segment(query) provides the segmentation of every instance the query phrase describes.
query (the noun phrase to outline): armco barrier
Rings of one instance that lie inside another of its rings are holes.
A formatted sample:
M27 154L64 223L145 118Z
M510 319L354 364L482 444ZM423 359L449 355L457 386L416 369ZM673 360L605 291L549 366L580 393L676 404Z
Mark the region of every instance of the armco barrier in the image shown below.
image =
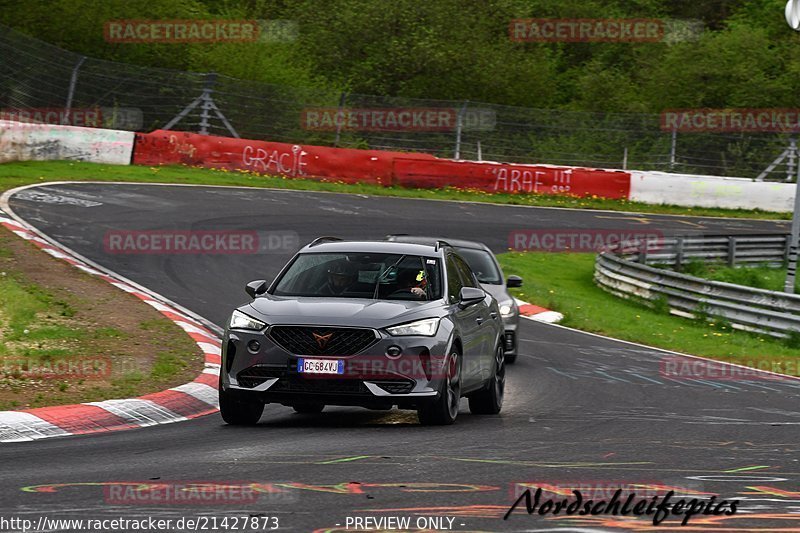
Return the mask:
M0 120L0 163L15 161L30 161L67 160L83 161L97 163L130 165L135 133L123 131L32 123Z
M796 184L790 183L760 182L742 178L728 178L713 176L686 175L649 171L631 171L630 200L653 204L667 204L696 207L713 207L739 209L758 209L777 212L792 212Z
M338 181L392 185L392 162L397 157L409 157L434 160L433 156L425 154L410 154L395 152L336 148L258 141L159 130L148 134L137 134L133 160L134 164L150 165L167 164L183 164L235 170L247 170L265 174L284 175L289 177L334 179Z
M489 192L511 192L549 194L595 195L608 198L627 198L630 180L628 172L536 165L515 165L486 162L452 161L424 154L336 148L237 139L161 130L148 134L137 134L132 163L141 165L183 164L235 170L247 170L265 174L277 174L293 177L324 178L352 182L427 188L452 187L477 189Z
M489 192L553 194L585 196L594 195L607 198L628 199L630 173L619 171L537 165L505 164L490 162L453 161L444 159L422 160L399 158L394 161L394 171L395 183L406 187L437 188L448 186L483 190Z
M672 314L692 318L703 316L717 321L720 317L729 322L734 328L766 334L777 337L786 337L800 332L800 295L790 294L700 278L644 264L651 254L644 256L636 251L645 247L631 245L597 254L593 280L599 287L616 296L648 302L652 305L659 301L666 303ZM748 245L748 249L736 253L737 245L733 245L729 251L735 255L728 258L729 264L748 264L753 257L759 257L774 261L776 252L780 253L787 239L786 235L736 236L736 240ZM691 238L694 260L719 261L719 239L729 240L735 237L706 236ZM673 264L681 261L673 259ZM706 254L700 253L705 248Z

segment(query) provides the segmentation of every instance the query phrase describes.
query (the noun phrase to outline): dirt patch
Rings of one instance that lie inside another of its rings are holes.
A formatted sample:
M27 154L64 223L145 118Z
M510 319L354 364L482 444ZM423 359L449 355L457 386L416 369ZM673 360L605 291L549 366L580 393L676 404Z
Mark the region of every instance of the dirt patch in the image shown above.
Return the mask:
M204 358L196 344L177 326L137 298L44 253L0 226L0 410L58 405L139 396L192 381L203 368Z

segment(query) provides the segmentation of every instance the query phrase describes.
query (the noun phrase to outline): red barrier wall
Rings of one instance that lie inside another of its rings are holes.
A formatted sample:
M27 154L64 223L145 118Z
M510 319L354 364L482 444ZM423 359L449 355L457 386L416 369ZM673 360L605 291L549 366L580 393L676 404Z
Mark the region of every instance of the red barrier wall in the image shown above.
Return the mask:
M607 198L628 198L630 187L630 176L629 172L581 168L506 164L482 162L466 162L441 159L432 160L416 160L399 158L394 161L394 183L402 186L426 188L438 188L447 186L477 189L489 192L555 194L585 196L594 195Z
M324 178L351 183L366 183L426 188L452 187L477 189L489 192L511 192L545 194L595 195L608 198L628 198L631 177L628 172L580 168L456 161L438 158L425 154L337 148L258 141L159 130L148 134L137 134L132 164L152 165L169 164L183 164L306 178Z
M236 170L248 170L260 173L306 178L325 178L352 183L392 184L392 160L398 156L435 160L433 156L425 154L408 154L397 152L322 147L209 136L189 133L158 130L148 134L137 134L132 164L152 165L167 164L184 164Z

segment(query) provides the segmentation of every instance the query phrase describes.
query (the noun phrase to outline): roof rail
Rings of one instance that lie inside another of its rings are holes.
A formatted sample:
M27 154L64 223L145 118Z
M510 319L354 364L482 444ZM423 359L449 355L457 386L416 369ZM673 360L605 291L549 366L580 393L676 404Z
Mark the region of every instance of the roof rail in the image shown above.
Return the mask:
M393 234L388 234L384 236L384 240L389 240L396 237L409 236L409 234L405 233L391 233Z
M309 244L308 247L313 247L317 245L324 243L322 242L335 241L342 241L343 239L333 236L323 236L316 239Z
M435 251L439 252L440 247L445 246L453 248L452 247L452 245L451 245L446 241L440 239L436 241L435 246Z

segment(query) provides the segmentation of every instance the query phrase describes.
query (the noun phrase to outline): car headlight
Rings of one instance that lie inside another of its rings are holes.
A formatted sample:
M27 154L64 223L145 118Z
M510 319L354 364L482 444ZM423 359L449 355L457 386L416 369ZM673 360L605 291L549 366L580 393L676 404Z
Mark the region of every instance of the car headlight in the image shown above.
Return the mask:
M499 308L501 316L508 318L509 317L513 316L515 312L515 306L512 304L504 304L499 307Z
M229 324L229 327L234 329L261 330L266 326L266 323L251 317L237 310L232 313Z
M434 336L438 328L439 320L438 318L433 318L429 319L425 319L405 324L385 328L392 336L407 336L411 335L430 336Z

